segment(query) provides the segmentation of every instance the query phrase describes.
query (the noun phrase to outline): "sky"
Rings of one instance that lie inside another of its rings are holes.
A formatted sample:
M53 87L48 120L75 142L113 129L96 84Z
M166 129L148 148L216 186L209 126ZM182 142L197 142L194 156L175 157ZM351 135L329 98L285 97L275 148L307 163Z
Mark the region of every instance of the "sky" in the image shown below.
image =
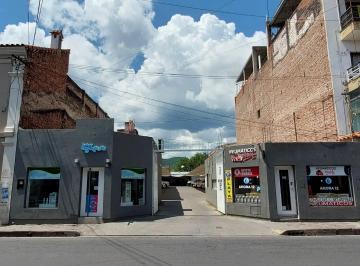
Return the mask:
M114 119L116 128L122 128L125 120L134 119L140 134L164 139L165 147L172 149L186 149L211 148L219 144L235 142L234 99L236 92L235 80L249 56L251 46L266 44L265 25L265 16L273 15L280 1L274 0L163 0L43 0L39 22L36 28L35 21L39 0L29 0L29 25L28 21L28 0L7 0L2 2L0 9L0 43L32 43L36 29L35 45L49 47L50 43L49 32L53 29L62 29L64 35L63 48L71 49L69 75L98 102L103 109ZM187 152L166 153L164 157L189 155L194 154Z

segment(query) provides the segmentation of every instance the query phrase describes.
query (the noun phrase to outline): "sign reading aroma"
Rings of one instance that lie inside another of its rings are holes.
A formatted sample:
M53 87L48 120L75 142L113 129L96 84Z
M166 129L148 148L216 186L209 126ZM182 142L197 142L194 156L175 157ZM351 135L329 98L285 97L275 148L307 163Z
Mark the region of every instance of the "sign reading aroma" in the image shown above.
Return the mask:
M91 143L83 143L81 146L81 150L85 153L89 153L90 151L95 153L98 152L102 152L107 150L106 146L102 145L98 146Z
M248 148L243 148L231 150L229 150L229 152L231 159L232 162L239 162L241 163L252 160L256 160L257 156L257 152L255 147L246 147Z

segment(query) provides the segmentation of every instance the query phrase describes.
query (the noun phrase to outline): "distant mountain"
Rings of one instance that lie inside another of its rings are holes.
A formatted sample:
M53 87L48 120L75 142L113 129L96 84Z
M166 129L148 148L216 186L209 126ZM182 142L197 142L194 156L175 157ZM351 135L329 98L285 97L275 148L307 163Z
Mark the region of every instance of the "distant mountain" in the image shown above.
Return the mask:
M170 166L171 170L172 169L176 166L175 165L182 159L187 157L171 157L173 158L166 159L162 159L162 167Z

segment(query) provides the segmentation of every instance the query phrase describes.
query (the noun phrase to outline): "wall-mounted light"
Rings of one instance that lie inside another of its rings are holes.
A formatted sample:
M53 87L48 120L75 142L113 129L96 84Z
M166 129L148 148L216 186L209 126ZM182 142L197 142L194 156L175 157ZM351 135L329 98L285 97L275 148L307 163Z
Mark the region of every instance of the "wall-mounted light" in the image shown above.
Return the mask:
M111 159L107 158L105 162L105 166L108 167L110 167L111 163Z
M74 164L79 164L80 162L78 158L75 158L74 160Z

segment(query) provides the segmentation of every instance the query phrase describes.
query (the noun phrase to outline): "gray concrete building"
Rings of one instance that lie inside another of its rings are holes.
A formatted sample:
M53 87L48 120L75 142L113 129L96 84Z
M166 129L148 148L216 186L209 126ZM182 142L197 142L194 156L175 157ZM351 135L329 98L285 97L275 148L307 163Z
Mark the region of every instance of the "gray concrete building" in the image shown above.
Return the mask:
M276 221L285 219L302 220L360 220L360 168L359 164L360 158L360 143L346 142L344 143L267 143L252 145L230 145L214 152L206 162L206 188L207 200L214 205L221 213L224 208L227 215L238 215L268 219ZM223 165L215 160L223 155Z
M10 222L15 223L78 223L90 216L99 221L110 221L132 216L151 215L157 211L158 203L158 154L152 138L115 132L113 119L85 119L76 121L76 129L19 129L18 144L16 154L15 171L10 212Z

